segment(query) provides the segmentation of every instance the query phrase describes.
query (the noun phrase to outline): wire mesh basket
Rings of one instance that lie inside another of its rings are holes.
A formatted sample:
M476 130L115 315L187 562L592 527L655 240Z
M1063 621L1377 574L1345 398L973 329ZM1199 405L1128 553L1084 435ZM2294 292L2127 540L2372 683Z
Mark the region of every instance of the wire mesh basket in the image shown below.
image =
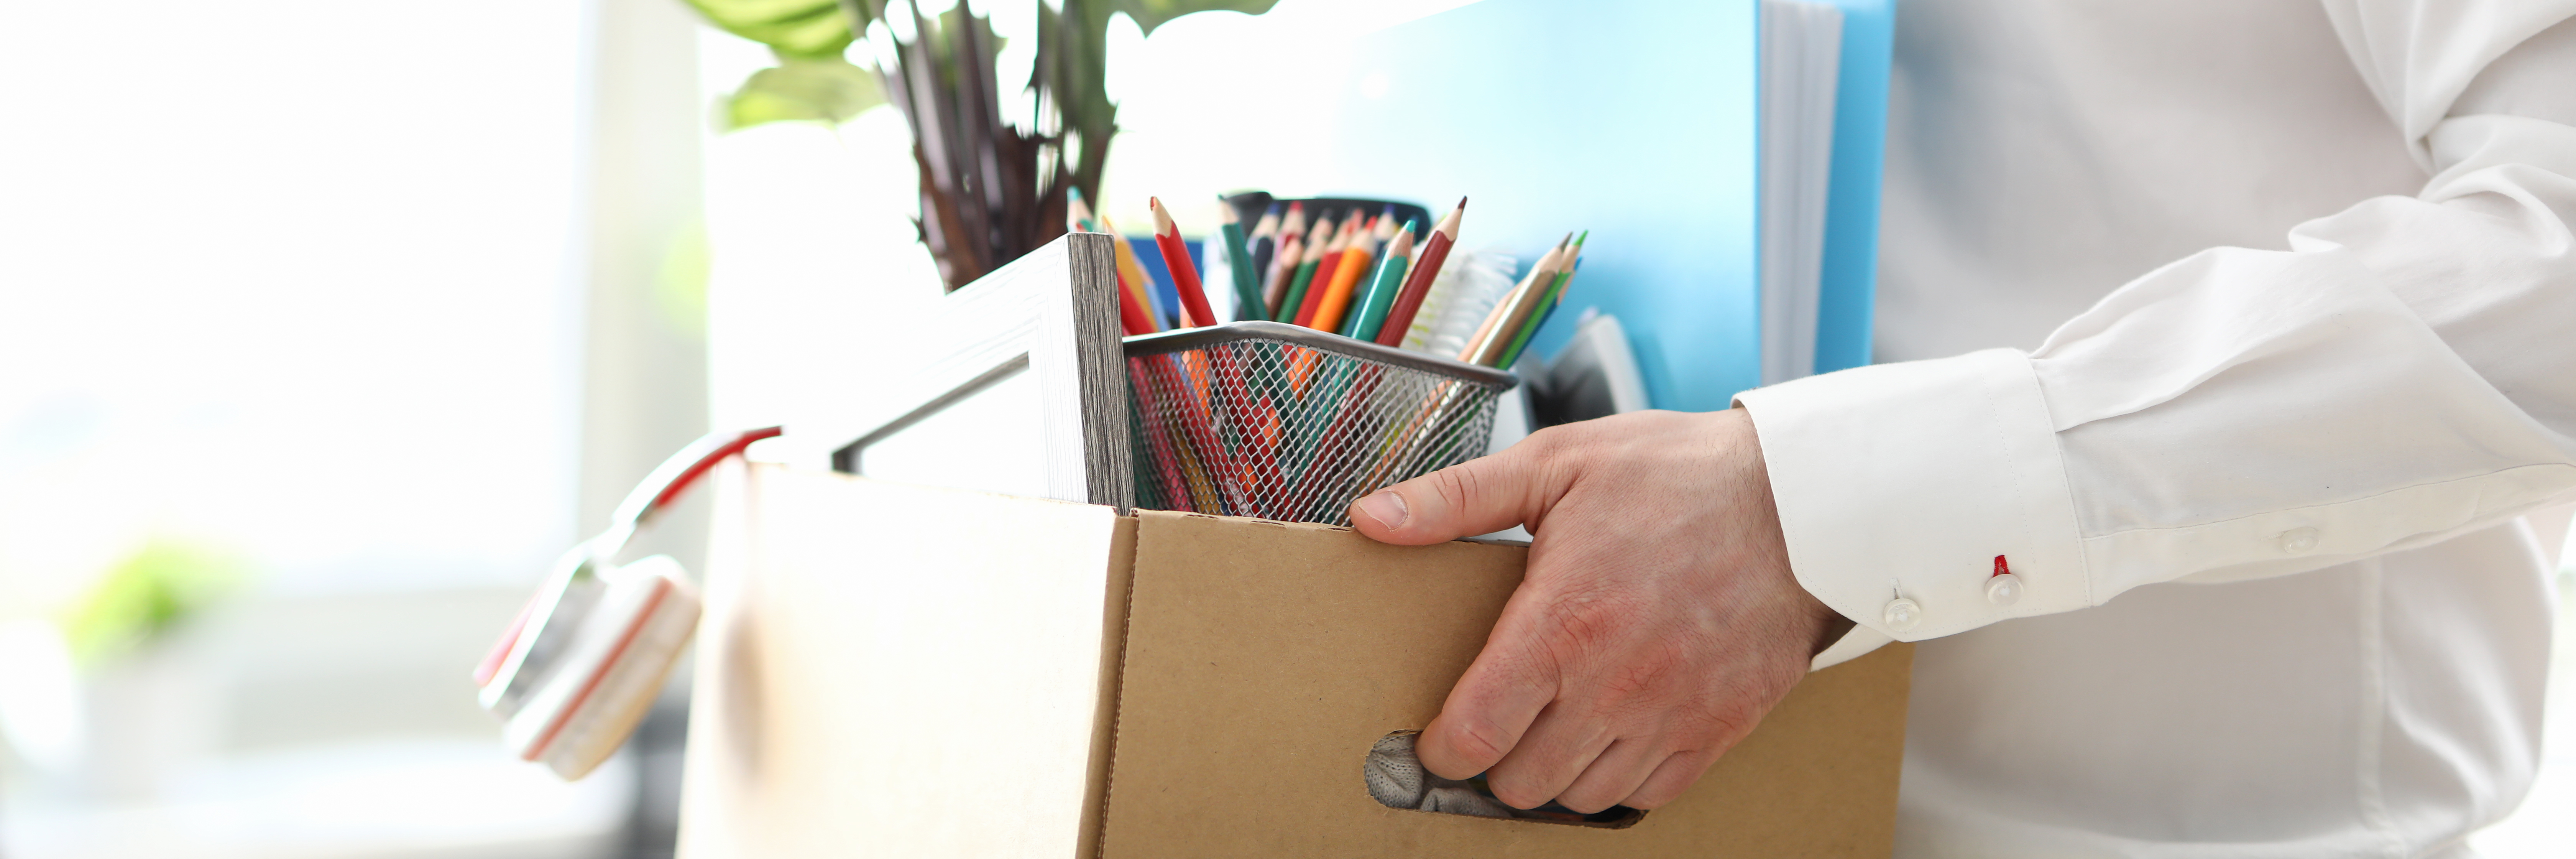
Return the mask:
M1243 321L1227 325L1129 337L1126 343L1138 507L1346 525L1348 505L1369 492L1482 455L1488 445L1500 396L1517 382L1508 372L1413 353L1289 324Z

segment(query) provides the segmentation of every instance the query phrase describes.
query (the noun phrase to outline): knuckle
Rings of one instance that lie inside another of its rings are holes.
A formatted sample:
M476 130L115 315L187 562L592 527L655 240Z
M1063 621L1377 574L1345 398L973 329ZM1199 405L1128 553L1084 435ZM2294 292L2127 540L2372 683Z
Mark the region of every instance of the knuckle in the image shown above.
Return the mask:
M1682 787L1667 787L1650 784L1618 803L1641 810L1650 811L1667 804L1679 796ZM1694 776L1690 781L1695 782L1698 778ZM1686 787L1688 782L1681 786Z
M1516 774L1489 775L1488 786L1496 798L1510 807L1526 809L1537 807L1552 799L1534 784L1532 777Z
M1557 802L1572 811L1583 814L1594 814L1606 810L1617 803L1616 799L1605 798L1595 792L1570 790L1556 798Z
M1578 423L1562 425L1541 429L1504 451L1504 455L1513 457L1535 472L1552 473L1579 467L1592 451L1598 450L1610 439L1593 428Z
M1548 614L1552 618L1550 642L1553 655L1559 664L1579 664L1586 661L1586 657L1603 650L1619 636L1622 618L1618 612L1605 608L1598 597L1580 593L1562 595L1550 604Z
M1691 714L1684 736L1691 751L1713 754L1722 752L1752 732L1763 715L1764 705L1751 700L1740 691L1730 690L1720 696L1714 706L1703 706Z

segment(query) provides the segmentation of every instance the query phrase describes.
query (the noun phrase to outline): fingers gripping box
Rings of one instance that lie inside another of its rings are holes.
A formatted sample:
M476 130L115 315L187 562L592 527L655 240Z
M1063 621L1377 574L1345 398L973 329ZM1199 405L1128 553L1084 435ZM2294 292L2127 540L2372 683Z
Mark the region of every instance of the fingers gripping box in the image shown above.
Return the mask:
M770 466L752 466L726 475L698 658L681 827L681 854L693 858L830 856L989 857L1876 857L1890 853L1911 651L1902 644L1812 675L1681 798L1619 828L1390 809L1370 796L1362 763L1378 739L1426 724L1477 651L1523 573L1524 547L1460 542L1428 547L1385 547L1342 528L1151 511L1123 517L1106 507L905 486Z

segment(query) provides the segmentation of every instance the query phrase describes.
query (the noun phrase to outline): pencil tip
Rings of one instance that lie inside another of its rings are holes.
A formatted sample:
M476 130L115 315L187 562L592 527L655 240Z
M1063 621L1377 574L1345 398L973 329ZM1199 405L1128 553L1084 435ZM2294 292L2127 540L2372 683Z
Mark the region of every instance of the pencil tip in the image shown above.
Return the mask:
M1463 209L1468 201L1468 197L1463 195L1456 208Z

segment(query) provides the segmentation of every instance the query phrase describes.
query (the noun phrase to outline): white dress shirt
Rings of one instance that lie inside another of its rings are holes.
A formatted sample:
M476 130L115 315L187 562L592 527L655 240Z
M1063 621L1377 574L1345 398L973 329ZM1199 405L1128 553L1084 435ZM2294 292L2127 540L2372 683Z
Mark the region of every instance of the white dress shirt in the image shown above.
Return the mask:
M1919 641L1898 856L2465 856L2465 835L2513 809L2535 771L2551 602L2539 546L2517 517L2576 489L2576 0L2162 0L1902 0L1900 4L1877 310L1881 364L1743 393L1764 446L1793 569L1808 590L1859 624L1819 666L1894 640Z

